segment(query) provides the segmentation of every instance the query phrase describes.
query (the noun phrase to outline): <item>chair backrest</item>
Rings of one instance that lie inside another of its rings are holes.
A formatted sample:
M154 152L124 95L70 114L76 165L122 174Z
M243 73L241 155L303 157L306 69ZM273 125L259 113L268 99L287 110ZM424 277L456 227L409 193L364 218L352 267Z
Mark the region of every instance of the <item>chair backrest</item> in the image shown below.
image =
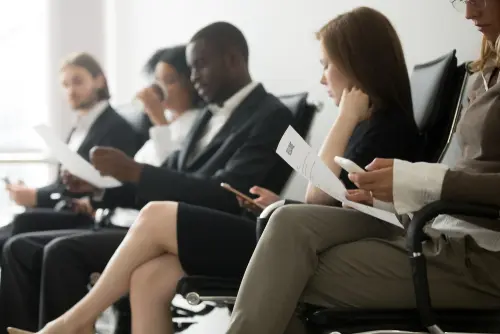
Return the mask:
M460 158L462 154L458 141L456 134L457 125L463 115L463 111L467 108L469 103L467 91L468 92L473 81L471 78L471 73L467 70L469 64L465 63L460 66L466 69L466 71L462 85L462 87L458 101L459 101L455 113L452 125L445 145L441 153L439 160L439 162L447 165L452 166L456 165Z
M303 138L307 138L316 112L320 110L322 106L319 104L312 103L307 100L308 95L307 91L302 93L279 96L279 98L291 111L293 115L293 127ZM263 184L268 188L279 194L286 184L292 172L292 168L283 160L279 159L278 163L270 172Z
M457 67L456 51L454 50L443 56L423 64L416 65L410 78L415 120L424 140L423 155L422 160L431 162L435 162L438 160L447 140L453 121L454 116L465 74L465 68L461 67Z

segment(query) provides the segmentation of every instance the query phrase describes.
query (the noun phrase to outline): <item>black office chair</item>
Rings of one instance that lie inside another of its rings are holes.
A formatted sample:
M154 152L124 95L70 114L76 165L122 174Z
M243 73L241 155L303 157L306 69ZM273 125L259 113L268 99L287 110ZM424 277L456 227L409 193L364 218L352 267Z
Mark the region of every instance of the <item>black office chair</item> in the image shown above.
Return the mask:
M410 78L410 82L411 86L415 121L424 140L422 161L437 162L446 145L450 133L454 128L457 112L457 108L461 106L460 102L460 98L463 94L468 71L465 63L457 68L456 50L452 51L436 59L423 64L419 64L415 66Z
M311 102L307 100L308 96L308 92L279 96L282 103L286 105L291 111L293 115L293 123L291 124L298 133L305 138L309 135L309 131L315 115L318 111L322 109L322 104L319 102ZM263 183L269 189L277 193L281 192L285 186L291 175L293 170L286 162L280 159L278 162L269 173Z
M455 50L434 61L421 65L417 65L412 75L412 84L415 114L417 124L426 141L424 153L428 161L437 162L443 155L445 149L449 146L461 113L465 92L469 76L466 63L458 67L456 65ZM239 281L215 277L191 276L180 280L178 287L178 292L185 297L188 302L193 305L208 301L229 305L233 305L239 286ZM276 208L289 203L291 201L285 200L276 203L266 209L258 220L257 235L261 234L270 215ZM436 141L435 147L430 145L431 139ZM373 311L366 314L372 315ZM441 128L441 133L437 132ZM368 324L369 319L365 319ZM423 79L427 76L427 80Z

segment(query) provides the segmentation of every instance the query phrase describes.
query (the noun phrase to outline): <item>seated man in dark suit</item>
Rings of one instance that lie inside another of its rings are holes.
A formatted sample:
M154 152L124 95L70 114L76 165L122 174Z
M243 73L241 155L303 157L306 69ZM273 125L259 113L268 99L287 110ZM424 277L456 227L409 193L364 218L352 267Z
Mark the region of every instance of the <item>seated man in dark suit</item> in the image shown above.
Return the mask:
M90 160L90 150L95 146L109 146L123 151L125 155L132 156L139 149L142 144L140 137L136 135L130 124L114 111L108 101L110 97L106 79L100 65L91 55L84 53L77 53L69 56L63 63L60 71L62 84L71 107L77 115L77 120L73 127L67 140L67 145L86 160ZM82 194L69 193L63 184L61 175L59 172L57 179L52 183L44 187L36 189L20 183L8 185L7 189L13 201L29 210L15 218L14 222L0 229L0 249L16 227L18 221L30 221L32 209L44 209L49 217L58 200L51 198L52 194L61 194L72 197L81 197ZM86 222L74 221L73 227L86 226ZM44 229L51 229L64 228L56 225L45 225ZM38 221L32 221L34 225Z
M292 120L291 112L274 96L266 92L262 85L252 81L248 68L248 46L242 33L231 24L220 22L205 27L192 38L187 53L190 66L192 70L191 78L198 92L210 105L196 123L183 148L171 154L160 168L137 163L118 150L105 147L97 148L91 160L102 174L113 176L124 183L123 187L101 191L73 178L67 179L70 190L80 192L94 191L94 206L142 208L147 202L169 200L239 214L241 209L234 195L220 187L220 182L226 182L239 189L246 189L255 184L266 185L266 178L271 170L280 160L274 151L282 135ZM58 231L51 233L33 233L16 236L6 244L2 262L7 265L0 286L0 310L5 310L4 315L0 314L0 322L13 326L17 325L33 329L37 328L38 300L40 293L40 282L50 284L50 292L44 289L42 296L41 325L58 316L85 295L89 274L103 269L125 234L127 230L102 230L97 233L88 230L76 235L74 231ZM58 256L51 257L52 250L61 250L68 245L72 248L68 253L90 255L81 261L60 262ZM63 282L50 277L55 268L73 277ZM52 293L53 284L61 285L61 290Z

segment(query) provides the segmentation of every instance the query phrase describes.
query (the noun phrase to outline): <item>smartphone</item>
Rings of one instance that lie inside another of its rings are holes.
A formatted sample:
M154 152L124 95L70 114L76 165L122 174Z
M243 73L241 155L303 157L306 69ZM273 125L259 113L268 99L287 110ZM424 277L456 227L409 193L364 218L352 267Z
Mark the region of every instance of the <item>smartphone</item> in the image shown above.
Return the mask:
M336 156L335 155L334 160L342 169L343 169L349 173L365 173L366 171L355 163L348 159L342 157Z
M248 202L262 209L266 208L263 205L256 203L253 199L237 190L230 186L229 184L225 183L221 183L221 187L235 194L235 195L243 200Z
M9 178L7 177L3 177L2 179L4 182L6 186L10 185L11 183Z

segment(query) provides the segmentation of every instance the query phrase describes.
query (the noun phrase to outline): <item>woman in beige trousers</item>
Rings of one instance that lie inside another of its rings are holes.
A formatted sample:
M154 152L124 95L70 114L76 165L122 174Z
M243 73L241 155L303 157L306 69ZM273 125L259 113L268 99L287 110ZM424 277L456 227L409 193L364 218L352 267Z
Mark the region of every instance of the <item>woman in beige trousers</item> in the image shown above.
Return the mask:
M306 333L306 329L295 312L299 303L306 303L325 307L344 309L415 308L412 277L402 230L396 230L386 223L353 210L326 206L292 205L281 208L273 214L259 242L245 273L227 334L253 334ZM456 8L462 7L468 19L474 21L484 35L481 57L471 68L479 74L470 94L470 105L462 117L458 130L463 156L453 170L441 164L411 163L400 160L377 159L367 167L368 173L349 175L350 179L362 189L347 195L350 200L372 204L373 198L394 204L394 211L401 214L415 211L426 204L440 199L500 205L500 86L498 82L500 15L500 2L492 0L452 1ZM424 243L424 252L428 262L428 275L433 306L442 307L487 309L500 307L500 225L498 221L470 219L465 220L443 215L428 224L425 231L430 240ZM310 189L308 197L318 190Z

